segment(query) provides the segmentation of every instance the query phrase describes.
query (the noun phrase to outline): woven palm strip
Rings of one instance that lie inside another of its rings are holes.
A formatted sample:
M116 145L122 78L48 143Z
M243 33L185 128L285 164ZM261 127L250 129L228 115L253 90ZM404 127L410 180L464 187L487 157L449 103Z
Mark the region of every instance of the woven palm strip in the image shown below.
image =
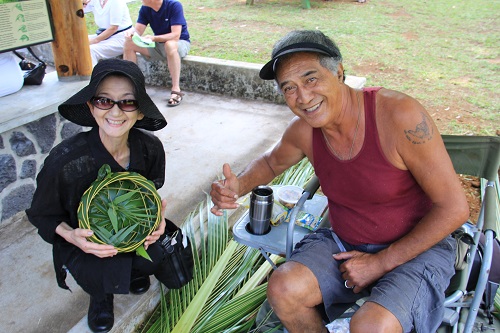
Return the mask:
M161 220L161 199L152 181L135 172L122 172L112 173L109 165L105 164L100 168L98 177L85 192L82 197L77 211L80 228L90 229L95 233L87 240L96 243L113 245L119 252L129 252L134 251L144 242L146 237L157 228Z

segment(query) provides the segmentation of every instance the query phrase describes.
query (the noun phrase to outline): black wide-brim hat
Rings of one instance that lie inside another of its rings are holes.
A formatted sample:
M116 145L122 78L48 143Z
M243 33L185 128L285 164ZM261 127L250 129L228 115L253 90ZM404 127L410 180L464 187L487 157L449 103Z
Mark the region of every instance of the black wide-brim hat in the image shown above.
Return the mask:
M97 124L91 112L87 103L96 93L98 87L104 78L111 74L120 74L129 78L135 87L135 97L139 104L139 110L144 116L144 118L135 122L134 127L152 131L160 130L167 125L167 121L159 110L146 91L145 86L145 79L143 73L135 63L130 61L113 58L99 61L93 70L89 84L58 107L59 112L63 117L72 122L79 125L89 127L96 127Z

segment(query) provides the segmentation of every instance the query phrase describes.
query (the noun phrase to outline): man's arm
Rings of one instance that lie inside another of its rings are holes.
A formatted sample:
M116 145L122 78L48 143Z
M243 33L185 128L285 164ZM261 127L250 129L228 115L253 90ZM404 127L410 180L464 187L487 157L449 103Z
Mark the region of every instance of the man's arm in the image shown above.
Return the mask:
M173 25L171 28L171 32L166 34L151 36L149 36L150 39L155 42L166 42L170 40L179 40L181 35L182 27L181 25Z
M467 201L441 137L430 116L417 101L403 94L386 90L381 92L381 97L377 96L377 127L381 129L380 133L382 149L387 157L397 168L409 170L417 182L432 201L433 205L431 209L420 221L411 232L379 253L372 255L350 252L335 256L335 259L351 259L342 264L345 270L344 279L349 280L351 285L359 286L357 292L396 267L412 259L427 250L447 236L466 221L469 213Z
M433 203L432 209L421 220L410 233L384 251L384 255L390 264L386 269L391 269L415 257L440 241L468 220L469 212L468 203L444 144L436 126L427 112L416 100L404 96L400 106L414 111L405 116L405 112L399 114L395 109L390 117L401 124L394 133L397 153L404 164Z
M284 171L301 160L305 155L310 156L308 147L312 145L312 129L303 121L298 118L294 118L275 147L250 163L238 176L232 173L230 167L226 164L223 169L225 180L213 182L211 194L214 205L211 211L217 215L221 215L220 209L234 209L238 207L236 203L237 198L249 192L257 185L267 184Z
M143 24L139 23L136 23L135 26L125 32L125 37L127 37L131 38L135 32L140 36L142 36L147 26Z

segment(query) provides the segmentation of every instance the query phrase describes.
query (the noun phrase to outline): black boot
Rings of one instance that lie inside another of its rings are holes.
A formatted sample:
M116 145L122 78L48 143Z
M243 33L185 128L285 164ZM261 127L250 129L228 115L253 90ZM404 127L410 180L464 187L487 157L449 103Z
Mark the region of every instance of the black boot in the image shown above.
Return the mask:
M102 333L109 332L113 326L114 322L113 305L113 294L106 294L105 298L101 300L95 298L91 296L88 314L88 325L92 332L97 333Z
M150 286L150 281L149 276L135 276L137 277L132 276L129 289L130 293L138 295L143 294L148 291L148 290Z

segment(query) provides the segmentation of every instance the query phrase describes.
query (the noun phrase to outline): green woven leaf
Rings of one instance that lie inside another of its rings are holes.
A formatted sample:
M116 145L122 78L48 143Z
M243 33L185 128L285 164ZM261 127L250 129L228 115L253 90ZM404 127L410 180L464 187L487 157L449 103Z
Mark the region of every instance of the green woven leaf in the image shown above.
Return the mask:
M119 246L123 244L121 243L124 243L126 239L134 230L137 226L138 225L132 225L125 229L122 229L110 238L110 242L114 244L112 245Z
M97 227L93 230L97 237L107 244L111 244L110 237L111 239L112 235L106 228L101 227Z
M137 194L133 191L130 191L130 192L123 194L115 198L113 201L114 204L118 204L124 201L129 199L135 194Z
M116 213L112 207L110 207L107 212L110 220L112 224L113 228L115 232L116 233L118 233L119 232L117 216L116 217Z
M152 181L148 180L138 173L130 172L122 172L112 173L109 166L103 165L99 171L99 176L84 193L78 208L78 216L80 227L93 230L95 234L88 240L99 243L111 244L121 252L128 252L135 251L144 241L147 236L158 227L161 220L161 200Z
M99 169L98 174L98 178L96 178L100 181L104 179L110 175L111 171L111 169L109 165L105 164Z

